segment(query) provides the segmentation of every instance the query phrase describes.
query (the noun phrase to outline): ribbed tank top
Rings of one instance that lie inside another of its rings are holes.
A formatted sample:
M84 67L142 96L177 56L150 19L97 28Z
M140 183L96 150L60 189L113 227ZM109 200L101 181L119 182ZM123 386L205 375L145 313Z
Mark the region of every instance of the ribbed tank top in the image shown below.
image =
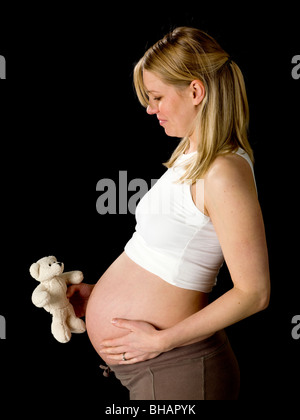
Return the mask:
M191 185L187 183L175 183L183 173L185 164L196 152L189 154L181 154L171 169L170 167L147 193L141 199L136 209L136 229L132 237L125 246L125 252L134 262L172 285L186 289L199 291L207 293L211 291L216 282L219 270L224 261L222 250L211 219L200 211L193 202L191 191ZM236 153L247 160L254 175L252 163L247 153L240 148Z

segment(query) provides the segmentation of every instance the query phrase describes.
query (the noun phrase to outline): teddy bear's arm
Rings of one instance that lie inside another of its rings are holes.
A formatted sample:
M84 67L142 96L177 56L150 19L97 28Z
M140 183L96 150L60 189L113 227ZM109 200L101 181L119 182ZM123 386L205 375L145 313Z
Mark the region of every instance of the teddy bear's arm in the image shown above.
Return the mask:
M70 284L78 284L82 282L83 278L83 273L80 271L75 270L77 271L72 271L63 273L60 275L65 281L67 285Z
M50 296L46 288L41 284L37 286L33 292L32 297L32 301L35 306L39 307L43 307L48 304L50 300Z

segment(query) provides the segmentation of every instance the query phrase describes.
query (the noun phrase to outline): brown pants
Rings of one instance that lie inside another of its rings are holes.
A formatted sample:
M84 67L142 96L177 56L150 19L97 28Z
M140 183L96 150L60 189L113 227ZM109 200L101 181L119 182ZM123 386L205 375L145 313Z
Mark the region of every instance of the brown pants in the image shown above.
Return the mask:
M115 365L109 366L115 375L130 392L130 400L237 400L239 392L239 367L226 335L224 331L220 331L207 339L193 344L177 348L162 354L153 359L131 365Z

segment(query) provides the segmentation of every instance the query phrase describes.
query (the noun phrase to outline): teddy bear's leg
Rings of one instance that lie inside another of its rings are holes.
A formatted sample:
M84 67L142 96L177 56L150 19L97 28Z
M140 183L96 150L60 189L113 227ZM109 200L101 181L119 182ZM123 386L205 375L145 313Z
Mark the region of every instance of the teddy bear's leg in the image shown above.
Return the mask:
M65 343L71 340L71 333L70 329L67 324L66 319L66 315L65 311L56 311L56 312L53 316L52 324L51 327L51 331L56 340L62 343Z
M73 308L72 305L69 305L68 312L68 317L67 321L68 325L70 328L71 332L76 333L82 333L86 331L86 327L84 321L76 316Z

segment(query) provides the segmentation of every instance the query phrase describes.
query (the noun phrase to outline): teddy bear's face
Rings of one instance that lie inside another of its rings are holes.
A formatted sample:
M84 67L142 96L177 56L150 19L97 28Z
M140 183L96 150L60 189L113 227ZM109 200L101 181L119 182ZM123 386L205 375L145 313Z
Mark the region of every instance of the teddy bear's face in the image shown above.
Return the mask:
M57 262L57 259L53 256L48 256L50 257L46 257L42 258L35 263L32 264L30 268L30 273L33 278L41 282L48 280L63 273L64 267L63 263L59 262Z

